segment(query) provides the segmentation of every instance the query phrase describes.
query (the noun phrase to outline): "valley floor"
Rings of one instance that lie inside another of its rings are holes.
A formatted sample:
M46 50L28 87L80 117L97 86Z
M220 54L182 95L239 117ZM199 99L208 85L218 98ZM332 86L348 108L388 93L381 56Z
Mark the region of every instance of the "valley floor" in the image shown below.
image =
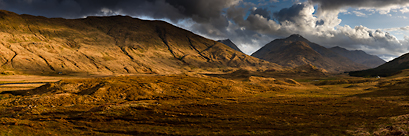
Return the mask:
M345 76L310 77L278 78L260 77L256 72L239 76L227 75L169 75L96 77L92 78L54 77L34 77L28 76L19 78L10 76L0 76L0 135L157 135L401 135L408 134L409 128L409 78L405 76L398 76L378 79L372 78L356 78ZM35 83L22 85L8 83Z

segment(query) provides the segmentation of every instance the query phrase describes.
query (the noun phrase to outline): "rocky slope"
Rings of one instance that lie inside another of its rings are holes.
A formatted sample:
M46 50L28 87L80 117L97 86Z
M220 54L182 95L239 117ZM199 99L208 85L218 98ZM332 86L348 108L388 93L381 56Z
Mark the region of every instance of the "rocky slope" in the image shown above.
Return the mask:
M124 73L155 73L164 74L181 73L187 71L204 71L215 68L238 67L244 67L257 68L270 67L279 68L280 66L244 54L215 41L207 39L162 21L146 21L126 16L98 17L90 17L79 19L48 18L28 15L20 15L6 11L0 11L0 61L0 71L16 71L21 73L40 74L47 74L58 73L63 74L78 73L101 74Z
M373 55L370 55L365 52L361 50L356 50L350 51L344 48L337 46L336 47L330 48L330 50L337 53L342 56L346 57L355 62L366 66L370 68L375 68L387 62L377 56Z
M340 72L365 69L368 67L356 63L347 58L340 55L324 47L317 44L311 42L299 35L296 34L284 39L277 39L269 43L254 53L253 52L252 56L285 66L295 67L308 64L324 69L330 72Z
M405 69L409 69L409 53L407 53L397 58L378 67L371 69L359 71L350 72L349 75L354 76L368 77L383 76L390 76L398 73Z
M222 43L237 51L243 52L236 46L238 45L235 45L230 39L226 39L224 40L218 40L218 42Z

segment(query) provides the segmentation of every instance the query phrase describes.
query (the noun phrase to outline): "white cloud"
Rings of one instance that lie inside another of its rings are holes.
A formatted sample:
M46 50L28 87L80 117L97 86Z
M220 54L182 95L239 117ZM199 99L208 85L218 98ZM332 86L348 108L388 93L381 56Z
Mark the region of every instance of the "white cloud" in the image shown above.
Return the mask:
M384 31L409 31L409 26L404 26L406 27L402 27L390 28L384 29Z
M408 7L406 7L399 10L399 11L404 14L405 13L409 12L409 11Z
M392 12L396 12L401 11L399 12L404 13L409 12L409 4L395 4L393 5L384 6L378 7L380 6L374 7L376 6L372 7L360 7L356 9L361 10L365 10L369 12L371 12L371 14L375 13L376 12L382 15L386 15L390 16L391 11Z
M359 17L365 17L368 16L364 13L357 11L353 11L354 14Z

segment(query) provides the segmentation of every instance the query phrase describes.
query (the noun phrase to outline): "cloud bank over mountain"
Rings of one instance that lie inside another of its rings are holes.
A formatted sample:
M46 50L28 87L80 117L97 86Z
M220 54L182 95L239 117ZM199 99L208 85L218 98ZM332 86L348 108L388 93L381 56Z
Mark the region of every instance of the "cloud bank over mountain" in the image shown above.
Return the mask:
M312 41L327 47L339 46L351 49L358 49L363 50L371 54L382 56L398 56L409 51L409 39L406 35L403 39L399 39L389 32L394 31L409 31L408 26L374 29L361 25L354 26L346 25L341 25L342 20L338 15L346 13L348 9L358 9L351 12L356 15L363 17L368 16L361 11L369 12L372 14L390 15L391 12L399 12L403 14L409 12L409 0L321 0L309 0L301 2L295 2L289 7L280 7L281 9L274 11L270 9L267 5L273 6L282 1L276 0L188 0L118 0L116 1L108 0L0 0L0 8L22 14L30 14L51 17L76 18L99 15L127 15L135 17L158 19L164 20L212 39L224 39L228 38L235 42L245 53L252 53L273 39L285 37L295 33L300 34Z

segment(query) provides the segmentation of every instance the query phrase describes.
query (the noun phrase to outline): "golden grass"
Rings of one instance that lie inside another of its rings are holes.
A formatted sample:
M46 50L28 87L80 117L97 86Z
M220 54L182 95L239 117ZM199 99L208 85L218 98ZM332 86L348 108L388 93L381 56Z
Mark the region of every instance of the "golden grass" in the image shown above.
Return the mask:
M409 99L406 94L407 86L407 78L402 77L391 79L370 80L355 78L335 77L325 84L316 85L319 81L298 82L283 78L252 77L235 79L225 78L176 75L172 76L127 76L84 79L65 79L55 83L51 83L36 89L27 91L16 91L0 94L0 135L155 135L373 135L377 134L384 135L400 133L407 133L408 124L405 124L409 110L406 103ZM339 82L339 80L348 80L348 82Z

